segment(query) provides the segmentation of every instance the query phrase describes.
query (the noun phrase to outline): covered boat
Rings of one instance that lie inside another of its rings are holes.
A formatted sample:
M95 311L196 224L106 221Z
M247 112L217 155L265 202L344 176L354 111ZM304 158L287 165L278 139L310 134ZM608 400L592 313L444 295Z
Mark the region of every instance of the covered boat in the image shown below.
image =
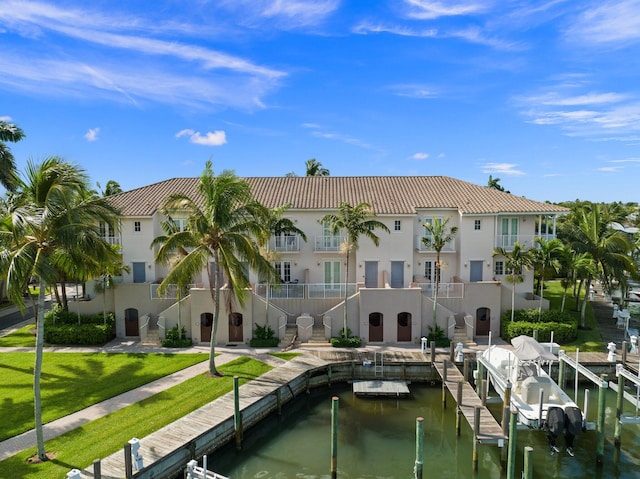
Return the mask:
M511 408L517 408L519 423L531 428L551 430L555 436L564 429L574 432L583 428L583 416L577 405L558 385L543 368L558 359L553 353L545 349L533 338L526 336L519 336L512 339L513 350L497 346L491 346L480 354L481 361L487 370L490 381L497 393L504 399L504 392L509 381L511 388Z

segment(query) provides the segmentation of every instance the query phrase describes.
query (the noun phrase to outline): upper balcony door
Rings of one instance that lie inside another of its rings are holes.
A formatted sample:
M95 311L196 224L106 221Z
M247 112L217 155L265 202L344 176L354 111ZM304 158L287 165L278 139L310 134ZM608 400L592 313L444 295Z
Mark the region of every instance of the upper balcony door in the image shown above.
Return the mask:
M514 217L509 218L501 218L501 228L498 245L504 248L512 248L518 240L519 228L519 219Z
M324 282L327 288L336 289L340 289L341 275L341 260L324 260Z

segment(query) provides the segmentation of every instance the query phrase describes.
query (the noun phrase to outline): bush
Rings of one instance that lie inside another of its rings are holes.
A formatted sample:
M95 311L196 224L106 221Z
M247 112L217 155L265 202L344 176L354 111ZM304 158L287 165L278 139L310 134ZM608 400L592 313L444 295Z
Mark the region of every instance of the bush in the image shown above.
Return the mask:
M576 340L578 335L578 322L568 313L555 310L543 311L539 315L539 310L535 309L516 311L513 322L510 318L510 312L505 313L502 317L502 338L507 341L520 335L533 336L533 331L538 330L538 340L542 342L547 342L551 340L551 333L553 330L554 336L554 341L563 344L572 342Z
M272 328L268 325L262 326L256 324L254 331L254 337L250 341L250 347L276 347L279 343L279 339L275 337L275 333Z
M432 341L434 341L437 347L448 347L451 341L447 338L443 329L436 325L434 328L429 326L429 333L427 336L429 346Z
M76 345L101 345L105 344L115 337L114 329L115 325L115 315L112 313L107 313L105 322L105 318L102 313L90 315L79 315L55 306L52 310L46 312L44 316L44 341L49 344Z
M331 337L330 341L333 347L349 347L354 348L362 346L362 339L359 337L351 337L347 338L341 337Z
M177 348L184 348L192 346L192 339L186 337L186 328L175 325L174 327L166 331L165 337L161 342L162 346L166 347Z
M264 339L252 338L250 341L250 346L253 347L277 347L279 343L279 339L277 338Z

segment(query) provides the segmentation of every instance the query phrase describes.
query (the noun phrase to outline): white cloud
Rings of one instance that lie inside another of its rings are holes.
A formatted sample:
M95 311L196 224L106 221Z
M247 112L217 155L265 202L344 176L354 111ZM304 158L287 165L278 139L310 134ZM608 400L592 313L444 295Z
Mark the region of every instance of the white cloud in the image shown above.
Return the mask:
M461 16L482 13L488 10L491 3L489 0L483 1L475 1L459 0L454 2L450 1L414 0L403 0L408 9L407 17L423 20L430 20L450 16Z
M619 171L623 168L619 166L611 166L609 167L601 167L596 169L597 171L610 173Z
M440 92L435 88L428 85L416 84L400 84L389 87L390 89L395 95L399 96L412 98L425 99L434 98L438 96Z
M413 155L412 156L413 159L418 160L424 160L428 159L429 155L430 154L422 152L418 152Z
M0 116L0 121L9 122L13 121L11 120L13 119L9 116Z
M483 173L487 173L491 174L495 173L504 175L517 176L524 175L523 171L516 169L517 164L505 163L494 163L490 162L485 164L481 167Z
M287 30L318 25L323 22L336 11L340 4L340 0L227 0L222 6L237 13L238 17L237 22L253 25L260 22L268 22L270 28L278 28L282 30Z
M576 43L603 44L625 44L640 41L640 0L602 0L593 3L594 6L585 10L573 21L572 25L567 31L567 36Z
M85 133L84 137L88 142L92 142L97 140L98 138L98 134L100 130L100 128L92 128L94 129L90 129Z
M217 130L213 132L208 132L204 135L201 135L201 133L190 129L184 129L179 132L175 135L177 139L183 136L188 136L191 143L206 146L219 146L223 145L227 143L225 131Z
M328 130L321 125L310 123L305 123L301 125L311 131L311 135L315 137L336 141L366 149L375 150L374 146L354 137L340 133Z

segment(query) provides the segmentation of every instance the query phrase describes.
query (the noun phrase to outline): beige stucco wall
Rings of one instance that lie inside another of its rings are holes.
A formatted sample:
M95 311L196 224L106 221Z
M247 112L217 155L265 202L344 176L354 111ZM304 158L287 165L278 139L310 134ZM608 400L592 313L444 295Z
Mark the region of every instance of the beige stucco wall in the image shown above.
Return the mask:
M402 312L407 312L411 314L411 330L412 342L416 342L423 334L422 305L422 294L420 289L416 288L408 289L360 289L359 334L365 343L369 342L369 314L378 312L383 314L384 343L392 343L397 342L397 315Z
M150 289L150 285L145 283L131 283L118 285L114 290L115 298L114 308L116 315L116 333L117 337L125 337L124 313L126 309L131 308L137 309L139 318L147 314L151 314L155 317L174 303L174 300L157 300L151 299Z

